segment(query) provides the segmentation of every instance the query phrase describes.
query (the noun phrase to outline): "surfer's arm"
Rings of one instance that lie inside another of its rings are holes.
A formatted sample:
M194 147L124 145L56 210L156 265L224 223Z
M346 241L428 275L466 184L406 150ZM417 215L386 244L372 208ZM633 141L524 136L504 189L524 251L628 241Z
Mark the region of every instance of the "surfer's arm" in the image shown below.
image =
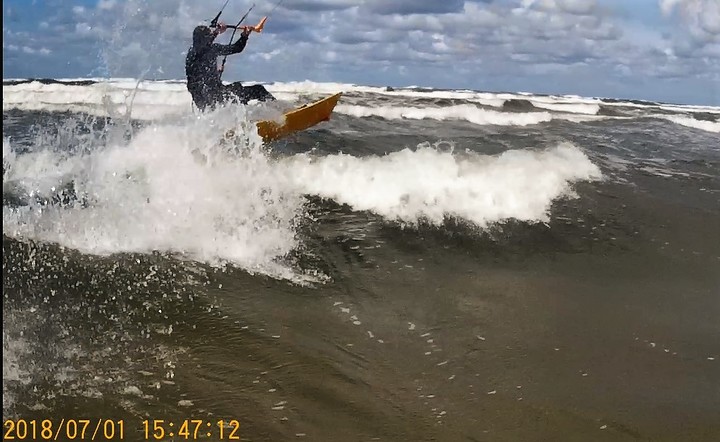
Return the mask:
M246 45L248 38L248 34L242 33L239 38L235 43L228 45L215 44L213 45L219 54L220 55L229 55L238 53L242 52Z

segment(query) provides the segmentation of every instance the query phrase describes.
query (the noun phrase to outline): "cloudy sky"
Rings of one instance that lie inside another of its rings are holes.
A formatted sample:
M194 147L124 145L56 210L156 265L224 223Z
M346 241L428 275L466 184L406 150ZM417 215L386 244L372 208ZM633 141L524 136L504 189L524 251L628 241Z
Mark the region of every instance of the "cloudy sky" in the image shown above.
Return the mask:
M419 86L504 91L519 91L658 100L683 103L720 105L720 0L285 0L270 15L263 34L253 34L244 53L229 57L223 79L257 81L326 81L385 86ZM56 78L100 77L184 78L184 59L194 26L212 18L225 0L3 0L3 78L51 77ZM253 0L230 0L222 18L231 24L244 14ZM256 5L247 20L251 25L273 9L278 0L255 0ZM227 43L229 32L217 40Z

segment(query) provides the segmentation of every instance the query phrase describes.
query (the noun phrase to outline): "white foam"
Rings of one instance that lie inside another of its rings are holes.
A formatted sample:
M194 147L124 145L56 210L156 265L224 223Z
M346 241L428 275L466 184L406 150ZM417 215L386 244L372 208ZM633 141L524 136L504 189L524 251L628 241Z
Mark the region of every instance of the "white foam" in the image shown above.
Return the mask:
M297 280L302 277L275 261L297 247L293 223L302 211L303 198L275 170L267 156L260 149L261 141L239 108L229 108L199 117L168 124L158 124L140 130L127 145L117 144L100 145L89 155L72 155L47 149L17 156L4 177L4 183L11 183L28 194L48 198L52 191L49 184L73 181L76 193L88 195L89 206L58 207L33 204L17 208L3 207L3 226L5 235L58 243L88 253L104 255L121 252L148 252L156 250L179 254L211 264L232 263L249 271ZM241 157L218 146L218 134L242 124L250 126L246 147Z
M661 105L657 107L666 111L679 112L704 113L720 114L720 107L714 106L683 105Z
M127 113L131 100L133 104L132 115L134 119L153 120L189 113L191 108L191 98L186 89L185 80L151 80L139 82L131 78L83 78L79 79L62 79L58 81L97 81L98 83L84 86L61 84L44 84L36 81L12 85L3 85L3 109L43 110L54 111L78 111L102 116ZM680 105L648 105L629 102L603 102L599 99L574 96L543 96L526 93L497 93L462 90L414 90L409 88L398 88L390 90L384 87L358 85L345 83L315 82L307 80L295 82L281 82L265 84L267 89L279 98L290 101L303 94L319 94L326 95L338 92L370 93L394 97L466 100L492 107L502 107L507 100L518 99L527 100L537 107L552 111L585 115L594 115L598 113L600 106L621 106L652 110L659 109L676 112L697 112L720 113L720 107ZM250 81L246 84L258 83Z
M600 109L600 104L578 103L553 103L539 102L531 99L531 103L536 107L554 111L587 115L596 115Z
M672 112L693 113L703 113L720 114L720 106L681 105L673 105L643 104L636 103L628 101L615 101L613 102L602 102L602 106L613 107L623 107L639 109L650 111L657 110L659 109Z
M28 205L2 207L4 233L11 237L53 242L91 254L162 251L214 264L231 263L247 270L299 281L308 280L278 260L298 246L294 226L303 212L304 194L331 198L360 210L369 210L392 220L441 222L445 216L456 216L482 226L509 218L544 221L553 199L569 195L572 181L600 178L600 172L576 146L564 145L545 151L510 151L498 156L441 152L428 145L383 156L357 157L336 154L317 159L303 154L272 161L262 149L260 141L243 108L231 107L174 122L156 123L139 130L128 143L114 142L111 132L104 143L99 136L89 154L72 153L53 148L54 139L39 139L30 153L17 154L6 139L3 148L7 164L3 183L30 197ZM87 195L87 205L49 206L35 201L33 197L50 198L63 183L71 183L79 196ZM241 153L217 144L217 134L242 125L248 128Z
M16 156L14 151L12 150L9 139L3 136L3 166L4 176L8 172L12 165L15 161Z
M550 104L556 103L561 104L600 104L603 102L597 98L581 97L576 95L546 96L536 95L532 94L528 94L524 97L534 102Z
M684 116L680 116L664 115L659 117L665 119L677 124L714 133L720 133L720 122L716 122L708 121L698 120L692 117Z
M387 119L424 119L447 120L465 120L480 125L502 125L523 126L536 124L552 120L552 115L547 112L507 113L484 109L469 104L443 107L425 107L421 108L417 107L370 106L348 105L340 104L335 108L336 112L358 117L378 116Z
M389 90L385 88L338 83L325 83L321 84L305 81L306 82L275 83L267 86L272 91L291 92L297 94L306 92L333 93L338 91L351 92L366 92L389 96L434 99L449 99L466 100L493 107L502 107L507 100L518 99L528 100L537 107L560 112L594 115L598 113L600 100L591 98L585 98L573 96L553 97L539 96L531 94L523 94L478 92L465 90L433 90L423 91L401 88Z
M4 318L3 327L3 415L7 417L12 415L13 409L16 405L13 390L14 385L27 383L28 369L27 364L23 364L20 359L28 352L27 347L27 343L22 337L18 337L15 323ZM10 336L10 328L14 336Z
M145 81L141 82L131 79L117 79L112 81L102 82L89 85L46 84L35 82L3 86L3 110L18 109L28 111L53 111L62 112L66 111L79 112L102 117L131 117L137 120L152 121L176 118L193 113L192 99L186 88L185 81ZM298 95L287 91L279 91L274 94L280 100L291 101L296 99Z
M580 180L595 180L601 178L601 172L580 149L570 144L564 144L544 151L517 150L508 151L498 156L474 154L459 156L449 152L441 152L428 145L421 146L416 150L407 149L384 156L375 156L359 158L342 154L316 158L301 154L283 162L284 174L291 177L297 186L306 193L332 199L349 205L356 210L366 210L379 214L388 219L414 223L422 219L439 225L447 215L461 218L481 226L511 218L527 221L546 221L551 203L556 198L572 195L570 183Z
M307 80L306 81L288 82L278 82L265 84L267 89L272 92L283 92L297 94L317 93L318 94L333 94L339 92L365 92L376 93L384 91L384 88L369 86L360 86L353 84L344 83L324 82L320 83Z
M113 82L104 82L87 85L45 84L38 82L33 82L7 86L3 85L3 109L18 109L30 111L68 111L81 112L98 116L108 116L129 115L132 106L132 118L144 120L151 120L169 117L191 112L192 100L183 83L153 82L143 82L118 80Z

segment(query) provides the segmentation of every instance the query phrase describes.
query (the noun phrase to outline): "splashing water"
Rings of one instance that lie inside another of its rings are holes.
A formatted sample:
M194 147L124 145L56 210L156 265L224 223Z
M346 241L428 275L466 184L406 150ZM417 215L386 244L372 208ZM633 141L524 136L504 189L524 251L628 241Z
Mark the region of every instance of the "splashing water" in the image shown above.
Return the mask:
M231 127L250 127L243 108L223 108L214 113L166 124L146 127L138 131L129 142L102 144L101 134L95 133L96 148L89 153L61 151L50 148L60 137L35 143L39 148L14 159L10 156L3 180L25 190L34 202L26 206L3 209L4 230L9 236L54 242L89 253L100 254L159 251L179 254L211 264L231 262L245 269L282 277L292 277L288 269L274 262L297 246L293 225L302 211L302 195L275 176L275 170L262 149L261 141L255 132L247 130L239 142L243 145L242 155L232 143L219 144L220 135ZM78 199L69 205L47 205L47 198L68 182ZM3 150L12 150L6 139Z
M301 245L295 230L305 214L305 195L319 196L411 225L423 220L439 226L446 217L457 217L482 227L512 218L527 222L546 221L553 199L572 196L571 182L601 179L600 170L573 144L563 144L544 151L527 150L509 151L497 156L444 151L427 143L384 156L355 157L343 154L316 157L304 153L272 160L257 134L245 107L229 107L199 116L186 116L173 121L159 122L137 130L110 126L102 130L79 130L76 122L67 122L56 131L41 131L29 152L18 154L10 141L4 140L4 189L23 194L29 203L3 207L4 230L8 236L56 243L92 254L164 252L214 265L232 264L248 271L296 281L315 278L302 275L282 260ZM221 136L227 129L240 127L238 140L223 141Z
M579 180L596 180L601 178L601 172L580 149L568 143L543 151L508 151L496 157L471 153L460 155L440 150L425 142L415 150L406 149L389 155L360 158L342 154L313 159L306 155L300 155L288 160L283 166L304 192L332 199L349 205L358 210L368 210L379 214L388 219L414 224L423 220L439 226L447 216L462 218L482 227L511 218L523 221L546 221L552 200L562 196L573 196L569 183Z

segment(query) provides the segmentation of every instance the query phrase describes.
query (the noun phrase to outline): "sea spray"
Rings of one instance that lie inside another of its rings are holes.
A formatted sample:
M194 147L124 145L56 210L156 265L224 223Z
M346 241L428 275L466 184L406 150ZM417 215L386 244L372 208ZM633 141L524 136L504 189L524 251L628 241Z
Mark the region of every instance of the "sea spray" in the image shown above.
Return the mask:
M125 144L98 145L93 152L73 155L46 148L18 156L4 177L34 196L40 191L48 194L57 186L71 181L75 194L83 196L79 201L68 205L49 205L43 200L20 207L3 207L4 232L10 236L53 242L91 254L157 251L180 254L189 258L213 264L231 263L249 271L294 279L293 271L277 261L297 246L294 226L304 202L301 194L277 174L243 108L228 107L209 114L187 117L176 122L152 125L142 128ZM223 141L222 133L230 129L244 126L248 132L237 131L239 138Z
M549 121L554 117L548 112L510 113L483 109L473 105L466 104L443 107L406 107L342 105L337 105L336 112L358 117L378 116L387 119L424 119L447 120L465 120L480 125L492 124L497 125L525 126Z
M572 182L600 179L600 171L578 147L568 143L542 150L514 150L495 156L437 148L427 143L387 155L359 157L342 154L319 157L303 154L284 156L268 155L247 115L247 107L226 107L207 114L195 115L138 128L130 139L111 137L112 127L88 132L66 128L45 132L28 152L17 154L8 140L3 141L7 161L4 182L29 196L26 204L3 209L3 222L7 236L53 242L91 254L161 251L216 265L232 264L245 270L293 280L302 279L297 270L282 261L301 244L295 229L305 215L306 195L332 199L356 210L368 210L389 220L413 224L423 220L438 224L452 216L483 227L512 218L527 222L546 221L553 200L572 195ZM54 195L60 188L70 188L77 200L54 205ZM221 134L234 127L237 137L226 141ZM78 145L72 147L72 133Z
M298 155L283 161L282 166L304 193L316 195L350 205L353 209L371 211L391 220L414 224L421 220L440 225L447 216L461 218L482 227L511 218L527 222L546 221L551 204L556 198L573 196L571 184L576 181L601 179L601 171L577 146L565 143L552 148L543 150L511 150L494 157L473 153L461 155L435 149L427 144L382 156L356 157L340 154L316 158L308 155Z

